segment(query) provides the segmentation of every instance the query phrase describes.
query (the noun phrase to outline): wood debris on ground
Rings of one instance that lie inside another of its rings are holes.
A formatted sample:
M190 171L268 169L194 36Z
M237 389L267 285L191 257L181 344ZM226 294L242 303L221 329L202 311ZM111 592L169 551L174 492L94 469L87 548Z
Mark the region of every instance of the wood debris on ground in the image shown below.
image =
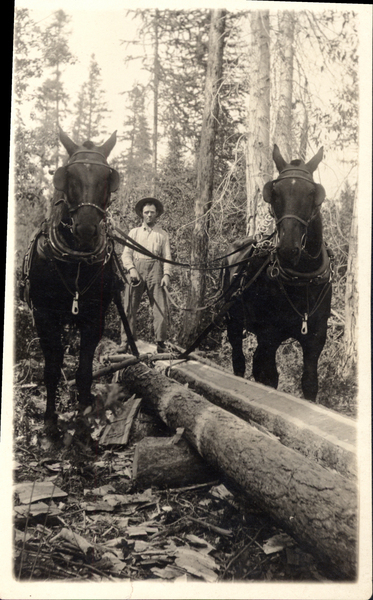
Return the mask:
M163 487L151 485L142 490L136 487L132 472L136 443L146 436L167 435L170 449L182 439L182 432L163 432L142 409L140 402L132 415L132 427L127 426L129 411L116 433L128 435L127 444L119 444L114 435L112 444L100 444L100 437L108 425L106 411L112 411L111 423L115 422L127 400L112 395L110 408L102 399L95 409L84 416L85 438L80 435L82 430L74 411L64 411L64 432L70 432L70 443L45 448L41 443L43 405L34 387L21 389L21 401L16 409L22 413L22 418L17 420L15 443L14 477L15 575L20 580L138 581L143 580L224 582L229 581L327 581L327 576L312 556L302 549L256 506L252 506L215 471L211 480Z

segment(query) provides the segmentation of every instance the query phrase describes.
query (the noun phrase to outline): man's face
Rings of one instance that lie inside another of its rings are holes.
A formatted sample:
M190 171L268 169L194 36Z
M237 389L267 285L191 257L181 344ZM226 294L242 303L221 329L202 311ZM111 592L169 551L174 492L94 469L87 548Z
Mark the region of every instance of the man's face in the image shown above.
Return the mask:
M143 221L146 225L151 226L155 224L157 217L157 211L155 205L151 204L146 204L143 208Z

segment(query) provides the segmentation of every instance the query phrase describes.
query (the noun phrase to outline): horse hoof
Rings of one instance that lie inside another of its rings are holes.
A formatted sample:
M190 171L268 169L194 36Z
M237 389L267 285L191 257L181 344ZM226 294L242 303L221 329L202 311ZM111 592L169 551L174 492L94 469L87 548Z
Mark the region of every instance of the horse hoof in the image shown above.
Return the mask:
M47 419L44 424L44 434L47 439L48 440L54 443L58 441L59 440L61 435L59 430L57 426L57 420L53 419Z

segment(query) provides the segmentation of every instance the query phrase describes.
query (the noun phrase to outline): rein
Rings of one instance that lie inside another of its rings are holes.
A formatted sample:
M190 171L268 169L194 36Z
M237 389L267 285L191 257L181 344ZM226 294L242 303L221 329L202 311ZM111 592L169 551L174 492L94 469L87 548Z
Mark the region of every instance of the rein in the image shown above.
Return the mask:
M270 262L271 258L271 254L269 254L266 259L251 279L246 283L244 287L240 288L235 292L232 295L219 312L210 323L195 340L178 358L183 359L196 349L201 342L216 325L221 318L227 313L232 306L255 281ZM235 278L231 283L227 291L230 291L236 280ZM240 275L241 273L236 274Z
M122 239L111 232L109 234L112 239L122 245L128 246L131 249L151 258L161 262L194 270L208 271L219 270L224 270L227 268L231 268L245 264L248 260L247 258L232 264L228 265L212 267L207 267L200 264L196 264L184 263L166 259L155 254L148 250L147 249L116 226L112 224L112 228L120 234L125 239ZM255 240L252 239L241 246L227 254L216 258L211 261L212 263L223 260L256 244ZM274 233L269 236L269 240L274 234Z

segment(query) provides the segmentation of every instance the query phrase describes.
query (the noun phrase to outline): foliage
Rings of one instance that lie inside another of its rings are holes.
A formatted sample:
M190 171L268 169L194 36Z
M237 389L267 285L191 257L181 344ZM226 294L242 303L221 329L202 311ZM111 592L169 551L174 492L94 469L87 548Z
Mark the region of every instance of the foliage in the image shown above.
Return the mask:
M104 100L104 91L101 86L102 82L101 75L101 70L93 54L92 53L89 67L88 80L82 84L75 107L77 114L73 129L73 137L78 140L91 140L104 135L106 132L104 125L105 116L108 112L107 104Z
M127 61L135 58L149 75L149 84L135 84L126 97L124 122L119 138L125 148L112 162L121 174L121 185L111 209L113 220L126 231L139 222L132 208L139 197L150 194L152 181L150 110L153 89L154 61L154 24L157 17L158 31L159 86L158 103L159 119L158 144L160 149L156 185L157 195L166 207L160 223L170 234L173 259L183 262L189 262L191 236L194 224L197 173L196 166L204 102L204 87L207 63L209 20L209 10L149 10L131 12L135 24L140 23L136 44L127 49ZM356 162L358 102L358 51L357 18L352 11L324 11L316 13L305 11L296 12L294 27L294 75L291 136L293 151L297 156L307 137L307 154L323 143L327 154L343 148L349 162L342 165L346 176L342 189L327 198L323 205L324 235L337 258L329 346L322 356L320 369L331 388L332 361L343 363L343 352L340 343L343 332L344 293L349 242L349 226L356 184L351 168ZM64 83L75 60L69 49L69 16L58 10L48 24L35 24L28 9L17 9L15 22L14 129L15 161L14 179L17 210L17 265L19 265L32 233L48 212L52 187L51 174L59 159L56 124L72 110L73 135L81 138L105 135L107 110L101 86L101 69L93 54L85 82L73 106L67 95ZM228 244L244 236L246 228L245 134L246 102L251 90L247 80L248 46L247 28L249 11L227 13L223 82L219 90L219 124L216 144L213 204L210 209L209 259L225 254ZM271 104L275 115L278 87L276 75L281 52L277 22L278 12L271 14ZM188 270L173 268L170 288L176 303L184 307L188 288ZM215 330L205 347L214 347L224 364L230 364L223 328ZM281 348L279 361L287 377L292 378L290 363L298 364L297 352L292 345ZM207 272L206 305L215 297L220 284L220 271ZM184 313L171 306L172 320L170 338L176 340ZM151 321L146 302L140 312L144 336L151 338ZM117 314L112 309L108 318L108 329L112 335L118 326ZM212 317L212 311L204 312L203 326ZM250 356L253 342L247 342Z
M40 77L42 73L43 65L41 54L40 30L31 19L28 8L17 8L15 14L14 37L14 99L17 105L27 98L30 79L34 77Z

